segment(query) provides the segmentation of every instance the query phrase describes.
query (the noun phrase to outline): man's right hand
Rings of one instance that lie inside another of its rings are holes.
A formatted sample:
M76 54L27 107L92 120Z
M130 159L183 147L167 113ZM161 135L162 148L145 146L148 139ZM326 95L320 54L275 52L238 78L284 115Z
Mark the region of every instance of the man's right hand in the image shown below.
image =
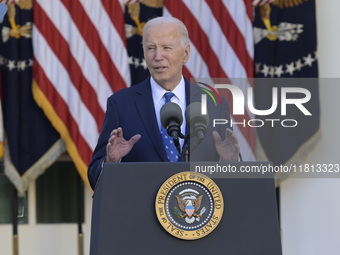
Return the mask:
M123 136L123 131L121 127L118 128L113 130L110 135L106 149L107 155L106 153L106 158L105 162L120 162L121 159L130 152L136 142L141 138L140 134L135 135L128 141L125 140Z

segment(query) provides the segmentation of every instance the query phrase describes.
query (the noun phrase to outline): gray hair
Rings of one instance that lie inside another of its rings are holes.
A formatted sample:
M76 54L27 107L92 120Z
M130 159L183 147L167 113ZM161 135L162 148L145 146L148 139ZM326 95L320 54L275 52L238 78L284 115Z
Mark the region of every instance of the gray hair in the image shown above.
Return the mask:
M145 40L144 36L145 32L149 27L154 25L169 24L177 24L179 27L181 31L181 43L184 48L185 46L185 45L189 44L190 41L187 29L183 22L176 18L172 17L157 17L147 21L143 29L143 34L142 43L144 47L144 40Z

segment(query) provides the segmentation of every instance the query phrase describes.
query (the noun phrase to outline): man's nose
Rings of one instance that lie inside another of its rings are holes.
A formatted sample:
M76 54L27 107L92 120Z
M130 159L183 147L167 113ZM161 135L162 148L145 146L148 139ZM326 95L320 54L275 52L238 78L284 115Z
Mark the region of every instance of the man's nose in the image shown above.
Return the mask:
M163 51L164 50L157 48L155 52L155 60L162 60L163 58Z

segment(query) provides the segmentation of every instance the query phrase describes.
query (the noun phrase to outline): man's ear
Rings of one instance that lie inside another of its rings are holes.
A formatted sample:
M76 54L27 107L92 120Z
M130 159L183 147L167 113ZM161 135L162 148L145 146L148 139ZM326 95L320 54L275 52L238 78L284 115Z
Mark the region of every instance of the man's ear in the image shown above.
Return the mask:
M184 48L184 55L183 64L184 64L188 61L190 54L190 44L186 44Z

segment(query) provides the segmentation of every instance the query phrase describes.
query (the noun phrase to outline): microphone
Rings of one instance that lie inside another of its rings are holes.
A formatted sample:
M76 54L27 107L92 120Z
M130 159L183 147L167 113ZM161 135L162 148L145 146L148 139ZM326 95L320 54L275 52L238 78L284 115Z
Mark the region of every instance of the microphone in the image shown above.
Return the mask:
M181 137L181 130L180 128L182 124L183 120L182 112L180 107L176 103L168 102L163 105L160 111L160 118L162 126L167 130L168 135L172 137L174 141L174 143L178 151L180 152L180 146L179 139L177 138Z
M190 129L191 129L193 133L192 135L198 137L199 141L203 139L206 132L207 126L209 122L209 116L207 115L202 115L201 112L201 103L197 102L194 102L189 105L186 109L185 114L186 122L190 124Z

